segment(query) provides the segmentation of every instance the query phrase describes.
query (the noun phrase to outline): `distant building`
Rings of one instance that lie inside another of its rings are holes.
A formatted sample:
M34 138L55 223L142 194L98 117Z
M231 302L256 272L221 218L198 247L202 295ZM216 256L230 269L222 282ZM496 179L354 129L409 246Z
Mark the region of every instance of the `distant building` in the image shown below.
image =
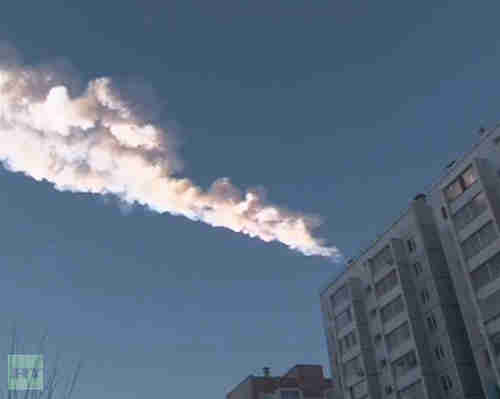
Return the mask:
M250 375L235 388L226 395L226 399L337 399L334 395L332 380L324 377L322 366L316 365L296 365L282 376L271 376L269 368L264 368L263 376L256 376Z
M321 304L332 372L345 399L409 398L500 399L500 131L499 127L483 132L479 144L463 158L448 165L445 175L425 194L418 195L405 213L358 258L349 262L345 271L321 289Z

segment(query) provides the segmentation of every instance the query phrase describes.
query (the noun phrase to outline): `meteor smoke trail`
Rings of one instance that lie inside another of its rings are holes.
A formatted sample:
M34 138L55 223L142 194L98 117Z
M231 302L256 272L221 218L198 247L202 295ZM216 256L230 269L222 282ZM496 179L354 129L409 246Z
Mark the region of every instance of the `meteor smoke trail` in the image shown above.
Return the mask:
M263 192L259 190L249 190L243 193L226 178L217 179L206 192L188 179L176 177L181 167L168 132L149 122L120 93L109 78L100 78L89 82L84 92L77 96L71 96L69 88L55 72L45 68L34 68L0 59L0 162L9 170L23 173L38 181L47 180L58 190L99 194L112 194L129 203L138 203L158 212L179 215L214 226L227 228L268 242L276 240L306 255L317 255L339 260L341 256L337 248L324 246L324 241L313 236L313 230L321 224L319 218L286 210L268 203Z

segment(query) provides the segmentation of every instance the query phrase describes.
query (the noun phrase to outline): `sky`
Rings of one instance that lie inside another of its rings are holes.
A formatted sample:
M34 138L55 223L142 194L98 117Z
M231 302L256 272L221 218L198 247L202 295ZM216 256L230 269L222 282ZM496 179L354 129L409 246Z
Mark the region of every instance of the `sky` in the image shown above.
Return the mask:
M321 1L135 1L107 2L90 0L71 7L60 2L10 2L1 8L0 38L16 46L28 64L37 65L58 60L77 72L82 83L105 75L120 81L145 82L155 89L158 109L180 140L179 156L186 162L182 174L205 188L218 178L227 176L241 189L264 185L272 202L286 208L321 215L325 221L319 232L348 257L355 257L405 209L412 198L440 175L447 164L478 142L477 128L498 123L499 34L498 25L499 2L435 1L377 3ZM4 315L0 337L7 345L10 325L15 323L26 342L35 342L44 331L48 331L50 345L67 359L85 361L75 398L122 399L142 397L221 398L249 374L259 374L263 366L270 366L273 374L282 374L296 363L321 364L330 373L319 304L319 288L343 267L318 256L304 256L277 242L268 243L178 216L155 213L140 207L124 208L117 201L88 194L55 191L52 186L0 168L1 265L0 294Z

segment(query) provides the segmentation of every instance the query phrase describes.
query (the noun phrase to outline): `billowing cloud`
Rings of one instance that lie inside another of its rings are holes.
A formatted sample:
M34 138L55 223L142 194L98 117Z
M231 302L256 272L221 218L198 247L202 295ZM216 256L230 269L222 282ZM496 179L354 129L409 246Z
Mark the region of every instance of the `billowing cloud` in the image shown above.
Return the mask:
M208 190L203 190L187 178L178 178L182 163L177 155L175 142L167 130L149 121L137 107L107 78L100 78L89 82L85 89L71 96L71 84L65 83L64 76L49 67L31 68L13 60L13 51L0 50L0 161L10 170L23 173L38 181L47 180L58 190L118 196L121 200L131 204L138 203L160 213L167 212L218 227L223 227L267 242L278 241L306 255L317 255L340 260L340 254L337 248L329 246L312 234L321 222L317 217L287 210L268 202L262 189L242 191L233 185L227 177L215 181Z

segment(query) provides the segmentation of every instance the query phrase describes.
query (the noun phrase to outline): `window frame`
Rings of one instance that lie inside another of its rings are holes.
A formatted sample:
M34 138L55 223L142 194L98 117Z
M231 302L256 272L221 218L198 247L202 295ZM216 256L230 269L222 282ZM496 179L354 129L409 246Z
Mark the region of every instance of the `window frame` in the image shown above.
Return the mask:
M395 260L393 255L392 250L390 245L386 245L385 247L378 252L371 258L370 258L368 262L372 275L378 274L382 270L386 267L393 267Z
M476 293L481 289L492 282L500 278L500 252L497 252L492 256L469 273L470 278L474 289ZM485 272L487 279L478 279L477 276L479 276L481 272Z
M349 306L349 307L337 315L334 320L335 326L337 329L338 330L339 330L347 326L353 322L353 317L351 309L351 306ZM338 324L341 324L337 321L343 316L346 315L346 314L350 315L348 317L349 321L341 326Z
M413 238L415 237L411 237L406 240L407 243L407 247L408 253L412 253L416 252L416 248L417 248L415 239Z
M383 306L380 310L380 315L381 319L384 324L388 322L398 315L405 311L405 303L403 299L403 295L398 295L395 299ZM401 303L403 305L396 308L397 303ZM400 309L398 311L394 309Z
M412 399L415 398L415 394L420 394L424 392L421 378L415 382L403 388L398 391L398 398L403 399L408 398L403 395L410 394Z
M395 268L393 269L374 284L375 295L379 298L393 290L398 284L399 282L399 278ZM387 282L391 280L393 275L396 283L392 284L389 288L386 288ZM383 292L379 292L382 291L378 288L380 287L384 287Z
M350 294L349 289L347 284L344 284L344 285L336 290L330 297L330 302L333 310L334 309L347 302L349 302L350 298ZM343 294L340 297L339 294Z
M455 212L452 216L452 220L456 230L461 231L465 228L476 219L487 211L489 207L488 202L485 191L479 191L470 201L465 204ZM483 200L484 206L481 208L476 201L482 196L484 198ZM459 224L457 220L461 222ZM463 218L462 222L460 220Z
M442 387L445 394L448 394L453 388L453 381L449 375L448 374L444 374L440 376L441 387Z
M412 265L415 276L418 277L422 274L424 270L423 269L422 263L419 261L415 262Z
M429 331L429 332L433 333L434 332L438 329L438 324L434 314L432 313L426 317L426 319L427 327Z
M413 369L418 367L418 361L416 353L414 349L412 349L404 354L393 361L391 365L393 370L393 372L396 378L399 378L405 375ZM398 367L403 368L402 372L397 371ZM410 363L409 359L413 359L412 363ZM397 364L401 362L402 366Z
M364 375L364 370L363 365L361 359L361 355L358 355L350 359L342 364L342 371L345 377L347 378L358 375L362 372ZM353 365L355 365L359 368L354 369ZM353 373L348 375L348 370L349 372L353 371Z
M404 342L411 339L411 331L410 326L408 321L406 321L395 328L386 334L385 335L385 340L387 348L387 352L390 353L398 347ZM395 346L393 340L393 339L396 335L398 338ZM404 336L405 336L403 339L403 331L405 331Z
M302 399L302 394L300 389L295 389L297 388L291 389L293 388L281 388L279 389L280 395L280 399L287 399L289 398L284 398L283 393L297 393L298 395L298 399Z
M498 239L499 235L492 220L489 220L480 227L461 242L460 246L463 253L465 259L469 260L480 253L483 250L489 246ZM483 235L484 235L486 230L491 228L494 234L489 241L484 239Z
M469 164L460 174L457 178L456 178L443 189L444 196L447 203L451 203L461 196L466 191L472 186L479 180L479 174L477 169L474 164ZM472 182L468 183L464 177L470 170L475 178ZM449 195L450 189L455 185L457 189L457 194Z
M444 349L441 343L439 343L435 346L434 350L434 354L437 360L439 361L443 360L446 356L444 350Z
M421 291L420 292L421 301L424 305L430 302L430 293L427 287L423 287Z

